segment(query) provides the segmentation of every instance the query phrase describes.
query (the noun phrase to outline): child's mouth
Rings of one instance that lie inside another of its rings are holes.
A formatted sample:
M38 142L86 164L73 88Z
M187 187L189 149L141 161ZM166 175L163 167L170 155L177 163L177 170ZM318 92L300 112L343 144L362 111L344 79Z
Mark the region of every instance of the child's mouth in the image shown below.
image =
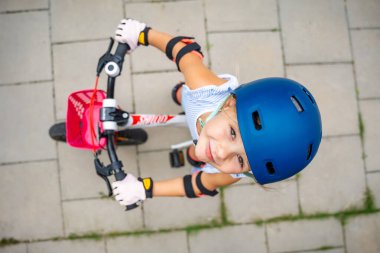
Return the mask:
M206 152L205 152L207 157L211 162L215 162L213 157L212 154L210 146L210 141L209 141L206 147Z

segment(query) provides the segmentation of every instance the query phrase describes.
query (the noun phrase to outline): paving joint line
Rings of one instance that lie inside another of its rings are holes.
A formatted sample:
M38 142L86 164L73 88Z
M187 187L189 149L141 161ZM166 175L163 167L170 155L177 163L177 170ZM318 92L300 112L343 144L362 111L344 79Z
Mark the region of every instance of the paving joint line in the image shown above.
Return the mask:
M149 74L153 74L170 73L176 73L179 71L176 69L162 69L164 70L159 70L143 71L132 71L132 75L138 75Z
M286 66L303 66L320 65L352 65L353 63L353 61L334 61L330 62L309 62L291 63L285 63Z
M353 28L349 28L350 31L354 31L369 30L380 30L380 27L355 27Z
M279 30L280 40L281 45L282 57L283 65L284 77L287 77L287 69L285 51L284 41L283 37L281 17L280 8L279 0L276 0L277 14Z
M10 83L6 83L0 84L0 88L3 87L15 86L28 85L42 84L47 83L54 82L54 80L52 79L48 79L44 80L40 80L28 81L22 82Z
M49 11L49 8L45 9L47 8L39 8L37 9L33 9L17 10L1 11L0 14L1 15L13 14L26 13L36 12Z
M38 159L34 160L20 161L8 162L4 162L0 163L0 166L9 166L23 164L38 163L45 162L49 162L56 161L59 159L55 158L49 158L45 159Z
M233 30L226 30L208 31L208 33L212 35L213 34L238 33L274 33L279 32L282 30L279 28L264 28L262 29L245 29L237 30L239 29Z
M110 40L111 36L109 37L100 38L88 39L75 40L63 41L51 41L51 45L54 46L63 45L74 44L81 43L96 42Z

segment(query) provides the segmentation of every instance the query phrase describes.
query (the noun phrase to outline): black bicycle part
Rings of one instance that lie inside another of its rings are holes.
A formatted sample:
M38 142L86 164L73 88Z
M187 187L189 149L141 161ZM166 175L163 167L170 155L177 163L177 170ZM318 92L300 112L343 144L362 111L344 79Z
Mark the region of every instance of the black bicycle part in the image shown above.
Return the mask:
M49 136L53 139L57 141L66 142L66 123L64 122L60 122L62 123L57 123L51 126L49 130Z
M146 142L148 138L148 134L147 133L144 129L137 128L135 129L129 129L123 130L118 132L116 137L117 145L123 146L128 145L138 145L142 144Z
M124 59L124 57L126 53L130 48L128 44L126 44L118 43L118 45L116 49L115 54L111 54L111 51L114 43L114 39L110 37L110 42L107 50L105 54L102 55L99 59L96 72L98 77L99 76L106 64L111 61L116 63L119 67L120 71L119 75L120 75L122 70Z
M148 134L147 133L144 129L140 128L134 128L132 129L127 129L120 131L119 130L116 134L116 144L119 146L125 146L138 145L142 144L146 142L148 138ZM57 123L51 126L49 130L49 135L53 140L62 142L66 142L66 123L64 122L60 122L62 123ZM102 135L102 137L106 137L104 136Z
M175 149L169 153L170 164L172 168L177 168L181 167L185 165L185 161L183 152L184 151Z
M128 123L129 117L129 113L120 109L112 107L102 107L100 110L100 121L102 122L107 121L111 121L115 122L119 125L123 125L127 123Z

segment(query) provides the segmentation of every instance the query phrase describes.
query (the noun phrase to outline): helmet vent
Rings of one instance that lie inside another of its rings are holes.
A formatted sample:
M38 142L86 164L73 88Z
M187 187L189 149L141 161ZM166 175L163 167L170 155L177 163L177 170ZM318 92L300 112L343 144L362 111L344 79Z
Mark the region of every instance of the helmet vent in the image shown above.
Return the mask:
M262 126L260 118L258 111L254 111L252 114L252 117L254 125L256 130L261 130L262 128Z
M309 160L311 156L312 152L312 144L310 144L308 148L307 160Z
M269 174L273 175L274 173L275 175L275 169L272 162L267 162L266 164L266 168Z
M314 105L315 103L315 102L313 98L310 94L306 89L303 89L303 90L309 98Z
M303 112L304 110L301 104L298 99L294 96L291 96L290 98L296 108L298 112Z

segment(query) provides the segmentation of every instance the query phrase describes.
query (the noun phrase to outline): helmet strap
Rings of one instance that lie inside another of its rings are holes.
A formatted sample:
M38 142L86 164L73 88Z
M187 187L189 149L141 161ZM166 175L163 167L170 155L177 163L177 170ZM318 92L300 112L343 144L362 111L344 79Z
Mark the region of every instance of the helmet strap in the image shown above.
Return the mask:
M209 115L208 116L204 122L199 116L198 120L200 124L201 128L203 128L208 122L209 121L217 115L222 109L226 102L230 97L232 95L228 95L230 96L225 97L215 110Z

